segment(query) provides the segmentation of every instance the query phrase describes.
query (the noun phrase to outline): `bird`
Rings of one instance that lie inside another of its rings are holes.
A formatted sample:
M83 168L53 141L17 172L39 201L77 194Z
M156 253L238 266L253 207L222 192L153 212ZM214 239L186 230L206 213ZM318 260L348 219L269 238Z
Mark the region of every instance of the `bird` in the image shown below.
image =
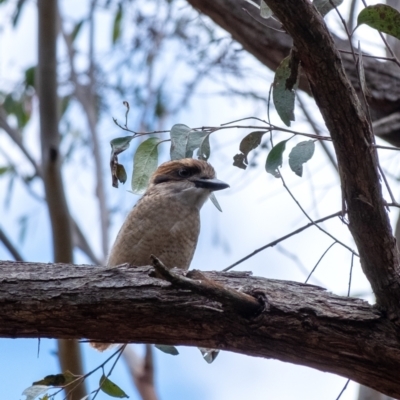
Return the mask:
M205 161L188 158L165 162L160 165L152 175L145 193L129 213L120 230L112 247L108 258L107 267L113 267L126 263L135 266L142 266L149 265L152 254L159 258L168 269L176 267L185 270L189 268L196 248L200 229L200 210L212 192L229 188L228 184L216 178L216 174L212 165ZM111 347L110 343L90 342L99 352Z

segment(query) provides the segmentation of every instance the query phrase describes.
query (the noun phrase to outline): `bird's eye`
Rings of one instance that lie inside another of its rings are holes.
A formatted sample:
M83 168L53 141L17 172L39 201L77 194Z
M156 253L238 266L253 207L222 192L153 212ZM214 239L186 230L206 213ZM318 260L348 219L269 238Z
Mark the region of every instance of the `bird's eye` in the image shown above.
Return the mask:
M183 168L178 171L179 176L185 178L190 176L190 171L187 169Z

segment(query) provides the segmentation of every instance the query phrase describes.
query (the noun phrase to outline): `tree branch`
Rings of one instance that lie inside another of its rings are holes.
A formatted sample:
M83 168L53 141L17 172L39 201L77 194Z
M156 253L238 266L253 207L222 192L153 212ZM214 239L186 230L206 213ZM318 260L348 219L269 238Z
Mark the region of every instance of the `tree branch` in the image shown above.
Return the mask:
M263 64L274 71L283 59L289 54L292 44L292 40L289 35L267 28L256 19L250 17L242 8L247 9L261 21L266 21L257 16L259 12L245 1L229 0L187 0L191 5L202 13L206 15L232 35L234 39L242 45L244 49L254 56ZM400 106L400 77L397 66L392 62L383 63L373 58L363 58L366 79L371 96L369 99L373 120L385 117L398 110ZM357 92L359 88L359 82L353 58L351 54L342 53L342 61L348 77ZM396 146L400 144L400 131L387 125L387 130L391 130L392 134L381 137ZM334 36L335 42L339 49L349 50L349 42ZM301 89L311 94L307 80L303 78L300 82ZM282 26L277 22L270 19L268 25L281 30ZM298 18L298 14L287 13L288 17L292 14L292 18ZM293 2L294 7L297 2Z
M377 303L389 313L390 318L400 320L400 278L399 261L395 242L382 195L376 150L373 146L374 140L370 125L354 90L346 76L340 56L321 16L309 1L301 0L294 2L287 0L267 0L267 3L293 38L295 46L316 101L331 135L338 161L343 197L347 207L350 230L358 248L362 267L376 295ZM302 18L298 18L299 12Z
M154 271L151 267L130 268L124 265L116 268L97 270L93 267L62 264L49 264L0 262L0 302L3 306L0 315L0 337L17 337L86 338L116 343L138 342L215 348L304 365L344 376L395 397L400 396L400 384L397 365L400 361L400 345L397 331L392 323L366 302L359 299L336 296L317 286L252 277L248 273L238 272L232 273L202 272L207 278L230 290L241 291L250 296L263 294L267 306L257 316L245 316L230 306L208 297L175 287L168 282L151 277ZM175 274L184 273L175 269Z

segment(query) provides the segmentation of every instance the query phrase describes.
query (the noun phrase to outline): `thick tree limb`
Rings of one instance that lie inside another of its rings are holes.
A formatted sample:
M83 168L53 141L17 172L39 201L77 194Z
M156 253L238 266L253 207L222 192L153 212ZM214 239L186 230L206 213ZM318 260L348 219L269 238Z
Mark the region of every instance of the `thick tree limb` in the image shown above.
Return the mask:
M316 286L252 277L247 273L230 273L204 272L205 277L229 289L239 290L249 295L264 293L265 309L255 317L250 313L246 318L229 305L186 290L178 289L168 282L149 276L155 272L151 267L130 268L126 266L97 270L93 267L62 264L44 264L9 262L0 262L0 336L13 338L42 337L73 339L86 338L109 342L135 342L198 346L216 348L304 365L344 376L395 397L400 396L400 384L397 367L400 361L400 344L397 331L393 324L368 303L358 299L335 296Z
M265 20L258 16L260 12L244 0L240 1L234 0L187 0L191 5L202 13L208 16L217 24L231 34L234 39L242 45L244 49L254 56L263 64L274 71L284 57L288 55L292 45L292 38L287 34L273 29L282 29L281 25L272 19ZM377 120L391 114L400 108L400 75L398 71L398 66L391 62L382 62L372 58L365 57L363 60L367 84L371 95L369 99L373 119ZM355 64L351 54L342 53L341 58L348 77L357 91L359 87L359 80L357 76ZM391 134L386 133L383 139L396 146L400 146L400 130L387 124L387 130L390 130ZM348 41L333 36L338 49L349 50ZM309 86L305 78L300 83L300 88L310 93ZM250 17L243 9L247 9L254 16L259 18L260 22ZM298 13L293 15L287 11L288 17L298 18ZM292 2L294 8L298 2ZM273 28L269 29L265 24Z
M337 157L341 182L343 199L347 207L350 229L359 251L362 267L375 293L378 305L384 308L391 318L398 321L400 317L400 271L398 253L382 195L376 150L373 148L374 138L369 123L356 94L346 76L340 56L321 16L309 1L301 0L294 2L287 0L267 0L268 4L293 38L295 46L316 101L331 135Z

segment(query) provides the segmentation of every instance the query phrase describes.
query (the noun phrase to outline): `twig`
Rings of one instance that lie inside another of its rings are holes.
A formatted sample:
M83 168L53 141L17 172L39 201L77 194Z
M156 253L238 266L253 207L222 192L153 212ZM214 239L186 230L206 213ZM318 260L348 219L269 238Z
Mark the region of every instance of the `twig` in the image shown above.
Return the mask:
M306 284L312 275L315 271L317 267L323 258L326 254L337 242L335 240L325 251L320 258L314 267L309 274L306 280L305 279L305 284Z
M286 235L267 244L253 251L253 252L234 263L222 270L224 272L228 271L262 251L270 247L272 247L281 242L305 230L310 227L335 217L339 217L343 215L342 211L338 211L338 212L309 223Z
M291 192L284 180L282 174L280 174L280 177L283 183L284 188L288 191L289 194L298 206L303 213L310 221L310 222L314 222L313 221L306 212ZM352 249L348 246L342 242L340 241L331 234L319 226L315 225L319 230L323 232L330 237L336 242L338 243L347 249L352 253L358 256L358 254ZM341 215L343 214L342 212Z
M199 128L192 128L195 130L209 130L218 131L218 130L235 128L242 129L253 129L264 130L268 131L272 129L283 132L291 133L291 134L303 136L319 140L323 140L332 141L332 138L328 136L322 136L300 132L284 128L265 122L269 127L256 126L248 125L249 126L241 125L220 126L218 127L203 126Z
M5 233L0 226L0 240L8 250L12 256L13 256L16 261L24 261L18 250L15 247L9 239Z
M342 395L346 389L350 381L350 379L348 379L346 383L336 399L337 400L339 400Z
M351 284L352 278L352 274L354 258L354 254L352 254L351 260L351 264L349 276L348 291L347 295L349 298L350 294Z
M385 185L389 193L390 197L392 201L392 204L398 204L392 192L388 182L384 173L378 161L378 168L381 175L385 183Z
M400 149L400 148L396 147L385 146L373 144L371 144L371 148L372 147L379 149L394 150L399 151Z
M391 61L396 61L391 57L375 56L367 54L368 53L362 53L362 56L366 58L371 58L380 60ZM348 50L343 50L339 49L337 50L341 53L349 54L353 54L352 52Z

